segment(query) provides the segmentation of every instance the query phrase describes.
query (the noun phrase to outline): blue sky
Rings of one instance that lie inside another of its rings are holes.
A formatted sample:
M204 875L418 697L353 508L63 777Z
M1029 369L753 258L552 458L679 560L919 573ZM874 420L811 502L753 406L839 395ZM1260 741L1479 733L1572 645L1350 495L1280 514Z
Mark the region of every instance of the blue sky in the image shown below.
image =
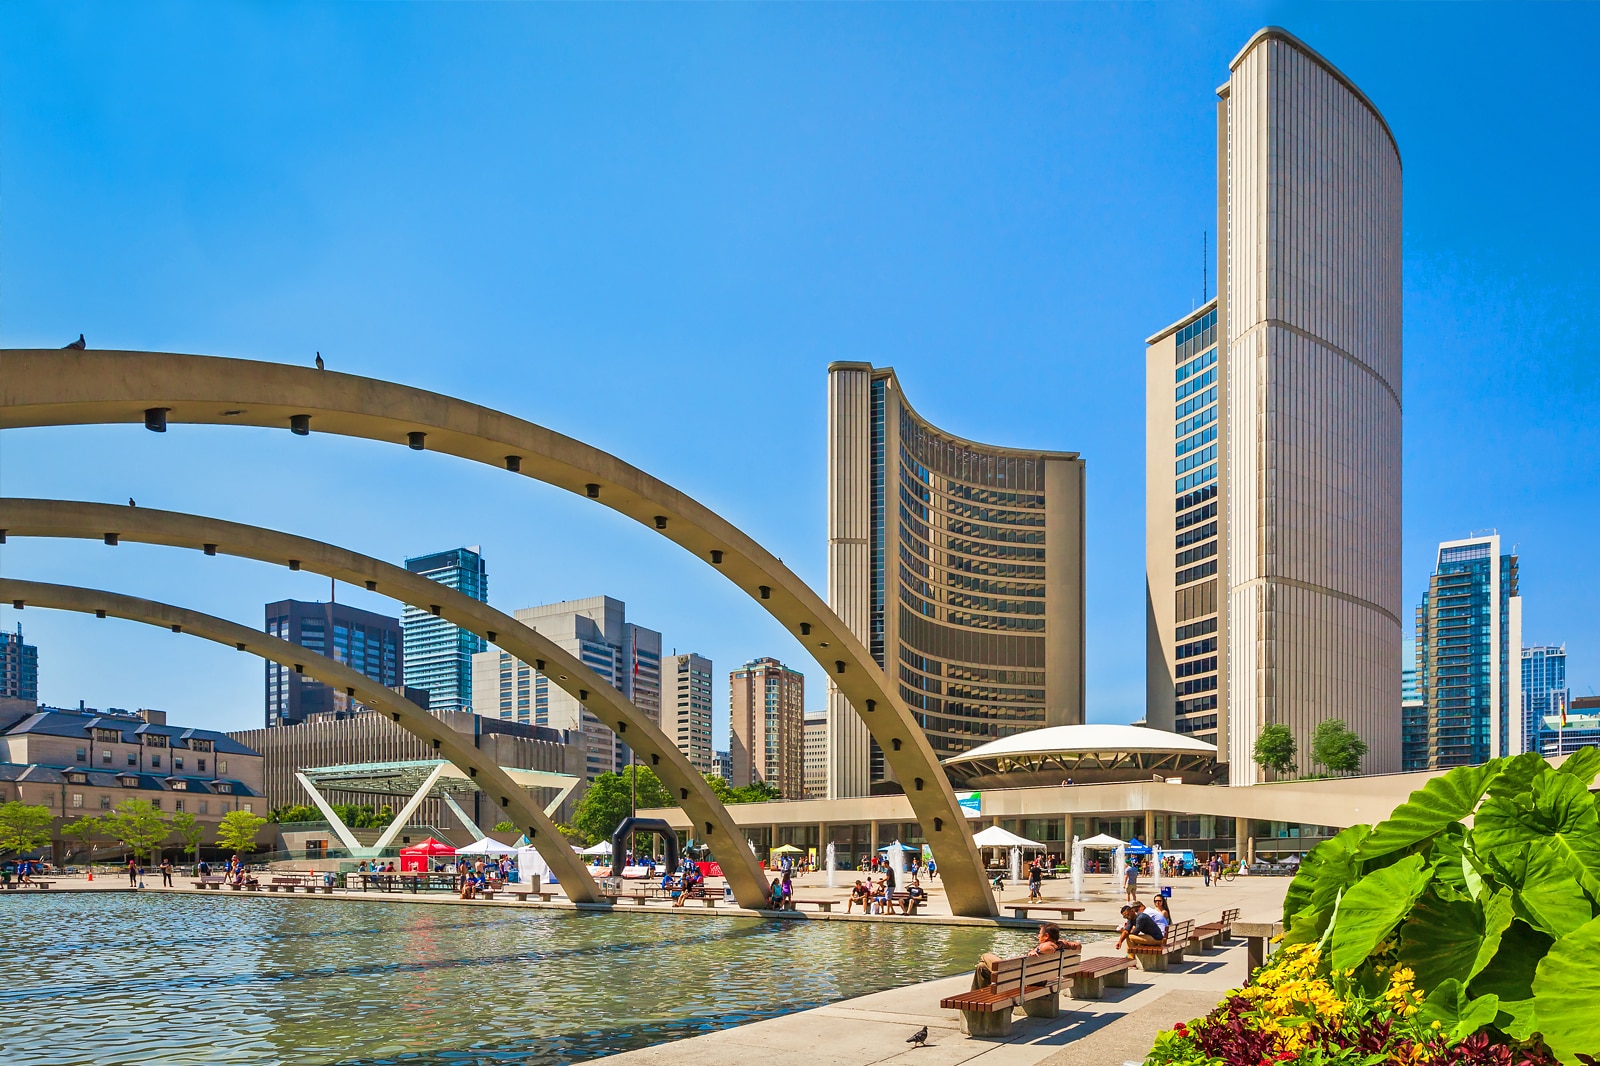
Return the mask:
M1407 612L1423 591L1437 542L1491 526L1520 547L1527 641L1566 641L1575 692L1600 687L1600 494L1595 493L1600 372L1586 336L1600 300L1595 7L1086 5L123 5L9 3L0 8L0 345L146 348L306 363L318 349L335 369L391 379L496 406L608 449L709 503L824 588L825 365L841 358L896 366L917 409L957 435L1009 445L1082 451L1088 468L1089 716L1125 722L1143 714L1143 338L1201 299L1202 232L1215 229L1214 94L1234 53L1259 25L1284 24L1334 61L1372 96L1396 132L1405 167L1405 575ZM762 653L800 661L800 649L751 602L677 548L582 499L434 454L282 431L117 426L0 433L0 493L140 503L267 525L391 558L481 543L501 608L606 592L675 647L712 656L720 672ZM135 625L0 608L38 646L46 703L161 707L192 723L234 729L262 720L262 666L203 642ZM268 599L326 597L322 578L150 546L15 541L0 548L0 571L163 598L258 625ZM394 613L392 603L343 587L340 598ZM725 687L718 684L718 744L726 743ZM809 671L808 704L821 706L821 673Z

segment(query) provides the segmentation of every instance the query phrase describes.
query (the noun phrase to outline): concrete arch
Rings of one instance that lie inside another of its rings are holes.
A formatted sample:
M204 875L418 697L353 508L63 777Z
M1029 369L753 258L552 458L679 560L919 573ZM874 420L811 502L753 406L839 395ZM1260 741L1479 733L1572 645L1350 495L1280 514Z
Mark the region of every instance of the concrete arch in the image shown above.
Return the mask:
M173 422L222 425L239 424L342 434L443 452L519 473L592 499L659 532L719 570L785 626L829 674L876 739L905 791L935 857L954 914L992 917L998 911L964 815L923 731L887 676L848 628L802 580L749 536L694 499L608 453L514 416L450 397L374 379L264 362L169 353L11 349L0 353L0 428L140 422L160 431Z
M470 597L394 565L329 544L247 525L176 512L70 501L0 498L0 535L118 540L189 548L291 566L367 588L439 616L494 643L526 662L542 664L551 681L580 700L602 723L618 733L646 759L688 815L695 835L710 844L736 899L743 908L760 909L766 905L766 889L761 867L729 812L675 744L623 694L580 661L529 626Z
M364 703L390 714L395 722L420 739L430 741L440 757L465 770L519 823L559 880L568 897L576 903L602 903L598 887L579 857L525 789L515 784L501 768L420 707L357 672L315 652L227 620L163 603L89 588L0 578L0 599L14 604L121 618L186 633L245 651L306 673L323 682L346 690Z

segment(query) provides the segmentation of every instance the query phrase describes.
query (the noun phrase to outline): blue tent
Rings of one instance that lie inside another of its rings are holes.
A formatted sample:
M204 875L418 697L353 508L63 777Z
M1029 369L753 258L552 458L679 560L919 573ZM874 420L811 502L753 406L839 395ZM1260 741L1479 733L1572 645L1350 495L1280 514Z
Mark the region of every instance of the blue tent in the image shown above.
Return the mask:
M1142 843L1135 836L1126 846L1126 855L1148 855L1152 853L1152 849L1148 846Z

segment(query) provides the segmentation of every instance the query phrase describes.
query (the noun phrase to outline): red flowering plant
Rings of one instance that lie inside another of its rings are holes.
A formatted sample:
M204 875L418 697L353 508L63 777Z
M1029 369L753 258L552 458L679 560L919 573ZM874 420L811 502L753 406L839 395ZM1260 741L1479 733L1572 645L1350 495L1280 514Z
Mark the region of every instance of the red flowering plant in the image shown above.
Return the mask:
M1207 1016L1162 1034L1146 1066L1269 1066L1274 1063L1435 1066L1600 1066L1600 819L1590 785L1600 767L1600 749L1582 749L1556 768L1535 753L1457 769L1431 780L1378 826L1353 826L1310 851L1286 893L1282 945L1272 960Z

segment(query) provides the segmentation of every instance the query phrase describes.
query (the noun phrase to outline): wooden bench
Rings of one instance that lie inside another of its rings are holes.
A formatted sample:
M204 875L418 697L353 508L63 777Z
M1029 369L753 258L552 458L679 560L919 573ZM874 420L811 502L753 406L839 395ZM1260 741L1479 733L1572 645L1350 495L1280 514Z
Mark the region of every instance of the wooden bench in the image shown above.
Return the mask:
M940 1003L941 1008L961 1011L963 1033L980 1037L1006 1037L1010 1035L1013 1009L1020 1005L1028 1017L1053 1018L1059 1016L1059 994L1067 971L1081 962L1077 952L1057 951L1041 955L1000 960L994 968L993 981L988 987L945 998Z
M15 890L33 888L37 888L41 890L48 890L54 882L36 879L31 879L25 882L20 881L12 882L8 882L3 886L8 890Z
M1132 958L1114 957L1098 957L1082 961L1064 973L1064 977L1072 981L1072 998L1077 999L1102 999L1106 987L1125 988L1128 984L1128 972L1136 966Z
M1075 916L1088 908L1080 906L1046 905L1033 904L1006 905L1015 918L1027 919L1030 911L1038 911L1055 912L1061 916L1061 920L1068 921L1075 920Z
M223 878L219 876L205 876L191 880L194 887L201 890L220 890L224 882Z
M1232 939L1232 926L1239 916L1239 909L1224 909L1218 922L1198 926L1194 929L1193 940L1204 950L1212 947L1219 943L1226 943Z
M1129 945L1129 951L1142 970L1163 972L1168 970L1172 962L1182 962L1185 949L1190 946L1194 924L1191 919L1173 924L1169 929L1166 938L1159 945Z
M793 908L801 905L816 906L821 913L831 913L831 910L834 905L834 901L828 900L822 900L792 898L788 901Z
M549 903L555 894L552 890L528 889L514 889L507 892L516 897L519 902L526 902L529 896L537 895L542 903Z

